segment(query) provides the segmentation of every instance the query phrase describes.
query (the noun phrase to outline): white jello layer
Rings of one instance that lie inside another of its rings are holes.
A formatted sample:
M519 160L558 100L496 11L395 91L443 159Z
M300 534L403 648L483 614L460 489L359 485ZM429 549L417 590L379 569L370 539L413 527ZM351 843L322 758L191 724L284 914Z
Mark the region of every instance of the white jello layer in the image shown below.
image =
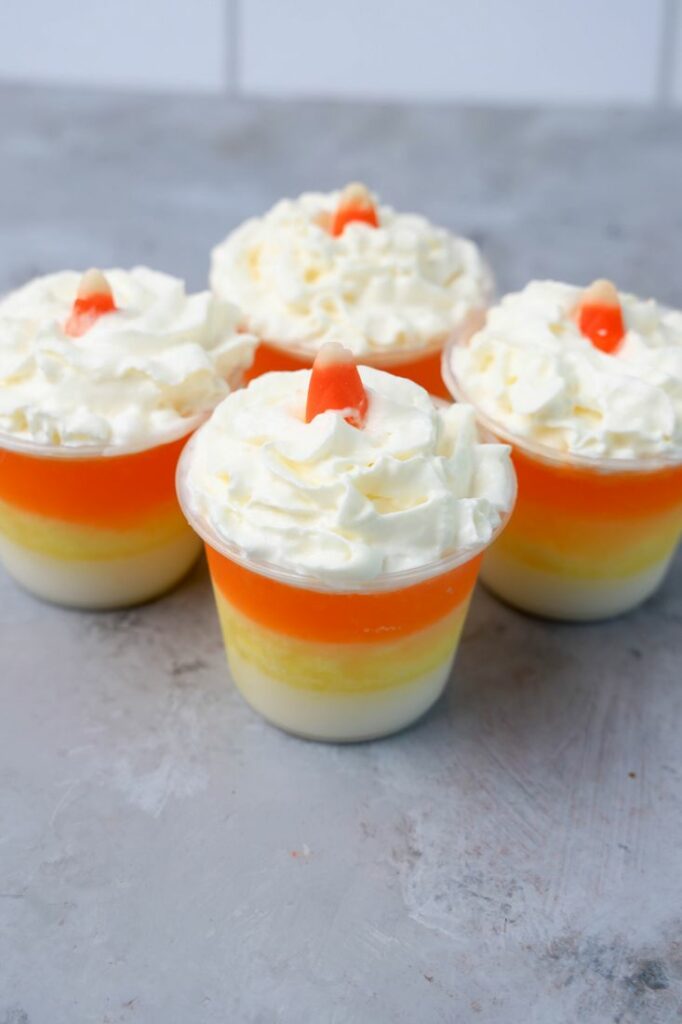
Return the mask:
M480 577L485 586L505 602L526 612L548 618L570 621L592 621L609 618L630 611L642 603L657 590L669 566L672 556L667 556L643 571L627 577L608 580L583 580L552 574L526 566L499 553L493 548L484 557Z
M427 711L443 692L454 658L447 658L441 666L407 684L384 690L367 693L329 694L291 687L267 675L240 656L233 647L227 651L232 675L237 687L250 705L271 723L288 732L307 739L337 742L354 742L382 737L400 730L413 723Z
M0 534L0 559L9 573L26 589L41 598L60 605L96 610L130 606L152 599L169 589L187 573L198 557L200 550L200 541L188 530L167 543L140 554L108 560L71 560L55 558L32 550L17 544Z

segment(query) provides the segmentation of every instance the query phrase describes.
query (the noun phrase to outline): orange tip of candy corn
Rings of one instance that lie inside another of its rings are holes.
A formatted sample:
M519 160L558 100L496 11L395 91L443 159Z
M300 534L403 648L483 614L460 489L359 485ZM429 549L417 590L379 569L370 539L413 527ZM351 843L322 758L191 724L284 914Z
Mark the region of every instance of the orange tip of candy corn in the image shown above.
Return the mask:
M375 228L379 228L378 214L370 193L364 185L358 183L354 183L345 187L341 194L337 208L331 215L328 229L332 236L337 237L341 235L349 223L360 222Z
M96 269L90 269L82 275L70 315L65 325L65 333L71 337L77 338L86 333L101 315L115 311L116 307L111 288L104 274Z
M353 354L339 343L329 342L321 347L314 362L309 383L306 408L306 422L310 422L318 415L327 411L347 411L346 422L359 429L364 426L368 405L368 397L361 380Z
M613 283L604 279L598 279L584 290L576 307L574 315L581 332L596 348L605 353L610 354L616 351L625 335L625 329L620 302L617 290Z

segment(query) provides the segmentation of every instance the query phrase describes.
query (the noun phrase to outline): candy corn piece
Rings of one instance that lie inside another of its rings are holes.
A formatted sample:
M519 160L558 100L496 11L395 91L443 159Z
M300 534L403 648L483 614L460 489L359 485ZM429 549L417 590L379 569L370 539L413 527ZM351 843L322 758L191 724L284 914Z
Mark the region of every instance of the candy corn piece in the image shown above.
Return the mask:
M329 410L348 411L345 420L354 427L361 428L364 424L368 406L368 399L352 353L338 343L330 342L322 346L313 364L308 391L306 410L306 422L310 422L319 414Z
M350 222L361 222L375 228L379 226L377 211L370 194L366 187L360 184L355 183L347 186L342 192L338 206L331 216L329 227L330 233L336 237L341 235Z
M71 314L65 325L65 333L74 338L80 337L88 331L100 316L116 310L111 288L106 278L102 272L96 269L90 269L84 273L79 284L77 295L74 301Z
M582 334L589 339L596 348L607 354L615 352L619 346L625 334L625 329L617 290L611 281L599 278L584 290L575 311L575 317Z

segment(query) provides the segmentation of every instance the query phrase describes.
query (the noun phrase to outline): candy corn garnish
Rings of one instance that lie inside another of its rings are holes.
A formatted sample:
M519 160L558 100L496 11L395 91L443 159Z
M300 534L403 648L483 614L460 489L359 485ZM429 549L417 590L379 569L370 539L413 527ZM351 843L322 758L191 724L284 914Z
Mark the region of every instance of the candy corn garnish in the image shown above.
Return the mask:
M368 404L368 398L363 385L352 353L341 345L334 342L327 342L319 351L313 364L308 391L306 410L306 422L310 422L315 417L321 413L331 410L339 410L348 411L345 420L354 427L360 428L364 425Z
M75 338L81 336L89 330L100 316L116 310L111 288L106 278L102 272L96 269L90 269L82 275L73 305L71 314L65 325L65 332L70 336Z
M338 237L342 234L346 226L352 222L362 222L376 229L379 225L377 211L370 194L366 187L361 184L354 183L349 185L342 191L338 206L331 216L328 229L332 236Z
M575 317L582 334L588 338L596 348L607 354L615 352L626 333L618 293L613 283L604 279L598 279L584 290L575 310Z

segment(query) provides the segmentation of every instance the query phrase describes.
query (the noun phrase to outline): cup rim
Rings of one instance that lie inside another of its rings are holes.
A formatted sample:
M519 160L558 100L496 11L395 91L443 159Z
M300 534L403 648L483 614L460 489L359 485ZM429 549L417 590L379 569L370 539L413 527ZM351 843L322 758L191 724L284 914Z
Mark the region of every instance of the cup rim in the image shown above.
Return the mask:
M500 522L488 541L461 549L435 561L413 568L383 573L367 581L340 581L341 585L330 585L313 574L299 573L276 564L250 556L241 547L226 540L194 506L191 500L187 480L193 451L205 424L193 436L182 451L176 470L176 491L181 508L189 524L204 542L220 554L246 569L281 583L309 590L331 594L366 594L404 589L448 572L463 565L484 552L497 538L506 526L514 509L517 496L517 479L513 464L510 468L513 488L510 503Z
M458 335L473 324L479 324L486 314L488 306L471 306L457 325L444 335L439 336L425 345L396 350L361 352L356 355L357 364L385 370L412 362L428 358L443 352L450 343L454 335ZM274 341L263 337L260 342L284 354L312 364L319 348L312 348L302 343L289 343Z
M496 299L497 289L495 278L491 264L480 254L483 280L480 300L468 304L458 321L447 331L431 340L427 344L396 350L361 352L356 354L356 363L380 369L399 365L430 356L445 350L454 335L458 336L466 330L472 331L472 325L480 322ZM259 339L259 344L264 344L304 361L313 361L319 348L300 341L282 342L265 337L250 324L248 314L243 312L243 321L245 329Z
M48 444L14 436L9 433L0 431L0 449L31 457L70 461L103 458L111 458L136 454L169 444L193 433L209 419L211 411L204 411L187 418L152 439L148 439L127 445L95 444L73 446L65 444Z
M435 355L443 351L449 340L450 334L444 336L440 336L424 346L401 349L397 351L361 352L355 355L357 364L379 369L385 369ZM267 346L286 356L287 355L311 366L320 347L311 347L302 342L286 342L274 341L269 338L261 337L259 343Z
M216 406L183 418L177 423L157 436L126 445L102 444L71 445L65 444L47 444L16 436L8 432L0 430L0 449L38 458L49 458L67 460L102 458L111 458L136 454L169 444L193 433L209 419ZM228 395L244 386L245 370L240 368L227 377Z
M451 357L455 348L466 346L477 331L467 335L461 334L452 337L443 351L441 362L441 376L454 401L465 403L473 407L479 422L491 435L541 462L554 466L575 467L598 474L614 473L625 474L654 472L682 467L682 455L659 453L632 459L583 455L571 452L564 452L543 443L531 440L515 433L485 412L480 407L467 393L453 370Z

